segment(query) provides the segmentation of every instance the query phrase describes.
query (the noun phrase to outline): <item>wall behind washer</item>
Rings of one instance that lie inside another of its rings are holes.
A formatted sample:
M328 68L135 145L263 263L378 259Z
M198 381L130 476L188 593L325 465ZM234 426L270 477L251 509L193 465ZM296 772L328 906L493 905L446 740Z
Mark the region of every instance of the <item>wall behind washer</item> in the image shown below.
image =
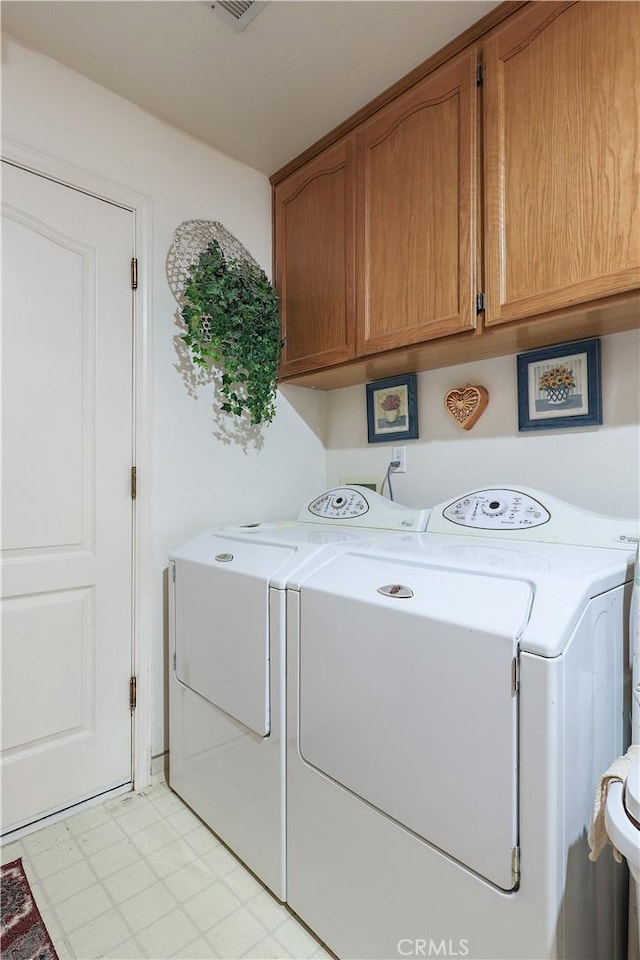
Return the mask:
M250 442L244 445L224 437L213 415L211 386L197 388L191 393L180 369L181 357L176 350L176 305L166 279L166 257L174 229L185 219L217 219L236 235L269 273L271 260L271 193L267 177L163 123L122 98L5 36L2 49L3 71L2 112L3 136L21 145L152 198L152 264L140 262L140 272L152 270L151 327L152 349L152 568L149 579L152 586L152 752L157 755L166 749L166 633L163 612L164 573L169 552L206 526L237 521L295 516L301 503L325 487L326 477L325 429L326 425L326 395L294 387L284 388L279 397L277 417L261 438L262 446Z
M634 330L601 338L604 425L598 427L518 433L516 356L507 356L418 374L419 440L407 441L407 474L393 476L394 498L413 506L430 506L477 487L499 483L531 486L593 511L630 517L640 517L640 330ZM329 394L328 478L331 485L346 477L383 477L390 459L391 443L367 444L366 395L365 386L344 388ZM447 390L470 383L486 386L491 397L486 411L470 431L462 430L444 409L443 400Z

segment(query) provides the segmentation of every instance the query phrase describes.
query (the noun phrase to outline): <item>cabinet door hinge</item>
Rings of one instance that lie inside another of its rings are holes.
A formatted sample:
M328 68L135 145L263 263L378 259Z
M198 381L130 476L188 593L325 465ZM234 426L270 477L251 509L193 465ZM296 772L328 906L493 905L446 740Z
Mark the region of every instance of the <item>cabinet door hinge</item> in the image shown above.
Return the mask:
M134 256L131 260L131 289L136 290L138 286L138 260Z
M129 698L130 711L133 712L135 711L137 704L137 681L135 676L130 677Z
M476 82L477 86L482 86L484 77L484 67L482 63L477 65L476 76Z
M136 501L137 493L137 470L135 466L132 466L131 471L131 499Z
M476 314L478 314L485 311L486 305L485 294L481 292L476 294Z

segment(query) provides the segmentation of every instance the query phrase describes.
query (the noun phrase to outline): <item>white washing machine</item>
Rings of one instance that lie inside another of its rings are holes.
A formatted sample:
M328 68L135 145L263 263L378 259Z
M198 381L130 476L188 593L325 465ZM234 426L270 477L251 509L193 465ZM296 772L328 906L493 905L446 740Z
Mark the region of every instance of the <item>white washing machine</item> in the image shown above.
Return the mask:
M594 790L601 771L622 752L626 737L622 686L628 669L627 623L637 522L598 517L530 489L479 490L432 509L426 534L343 549L291 578L288 606L287 872L289 905L341 958L451 957L490 958L611 958L623 956L625 873L610 857L590 863L586 836Z
M286 898L285 855L285 632L286 586L292 573L320 554L361 539L425 529L428 512L397 505L363 487L330 489L302 509L297 522L251 524L207 531L174 552L170 559L170 785L282 901Z

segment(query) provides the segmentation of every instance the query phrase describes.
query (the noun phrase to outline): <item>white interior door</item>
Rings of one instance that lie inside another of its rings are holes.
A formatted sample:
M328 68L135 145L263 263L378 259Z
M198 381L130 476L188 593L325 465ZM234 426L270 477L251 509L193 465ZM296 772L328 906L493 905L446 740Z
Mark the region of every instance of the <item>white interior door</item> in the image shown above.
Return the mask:
M134 247L134 213L3 162L2 198L2 311L3 315L2 404L2 830L6 831L131 780L131 721L128 696L132 657L132 506L130 480L133 450L132 297L129 266Z

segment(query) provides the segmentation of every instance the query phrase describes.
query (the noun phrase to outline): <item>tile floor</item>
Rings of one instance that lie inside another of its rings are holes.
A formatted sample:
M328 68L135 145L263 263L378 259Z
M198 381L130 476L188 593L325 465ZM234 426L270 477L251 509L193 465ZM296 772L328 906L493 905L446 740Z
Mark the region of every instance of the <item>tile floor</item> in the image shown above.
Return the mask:
M163 782L138 793L126 794L46 827L2 848L2 863L21 857L39 908L61 960L118 960L186 958L193 960L201 958L258 958L326 958L330 956L285 907L274 898Z

